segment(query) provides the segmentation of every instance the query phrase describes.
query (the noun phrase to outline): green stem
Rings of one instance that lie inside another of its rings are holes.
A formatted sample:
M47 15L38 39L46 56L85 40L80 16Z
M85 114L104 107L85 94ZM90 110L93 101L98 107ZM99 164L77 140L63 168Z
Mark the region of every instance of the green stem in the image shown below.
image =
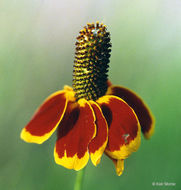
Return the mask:
M83 181L83 177L84 175L85 169L83 169L79 171L78 170L77 174L74 186L74 190L81 190Z

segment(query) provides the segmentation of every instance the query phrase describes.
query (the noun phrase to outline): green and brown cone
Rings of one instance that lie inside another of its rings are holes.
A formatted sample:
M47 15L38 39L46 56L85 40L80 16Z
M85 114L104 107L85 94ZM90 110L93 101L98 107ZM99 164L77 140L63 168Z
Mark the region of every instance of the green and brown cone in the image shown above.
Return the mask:
M107 90L107 75L109 64L108 66L111 51L110 34L107 30L105 25L97 23L95 24L87 24L84 29L79 32L81 34L77 38L75 55L73 75L73 88L76 93L76 99L78 100L84 98L87 100L96 100L105 94Z

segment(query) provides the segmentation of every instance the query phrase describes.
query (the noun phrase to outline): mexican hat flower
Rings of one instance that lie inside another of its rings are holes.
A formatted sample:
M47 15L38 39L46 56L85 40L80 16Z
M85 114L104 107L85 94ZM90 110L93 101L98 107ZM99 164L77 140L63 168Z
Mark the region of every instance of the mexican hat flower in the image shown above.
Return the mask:
M41 144L46 141L57 129L57 139L54 150L54 158L56 163L70 169L79 170L83 168L87 165L89 158L95 166L99 163L104 152L114 162L117 174L121 175L124 168L124 160L130 156L132 152L137 151L140 145L141 131L146 139L150 138L154 129L154 124L152 115L148 108L140 97L130 90L120 86L114 86L108 79L108 67L111 49L110 34L107 30L106 26L97 22L96 24L88 24L79 33L77 38L73 74L73 88L69 86L64 86L64 89L51 94L40 106L36 111L30 121L21 132L21 137L25 142Z

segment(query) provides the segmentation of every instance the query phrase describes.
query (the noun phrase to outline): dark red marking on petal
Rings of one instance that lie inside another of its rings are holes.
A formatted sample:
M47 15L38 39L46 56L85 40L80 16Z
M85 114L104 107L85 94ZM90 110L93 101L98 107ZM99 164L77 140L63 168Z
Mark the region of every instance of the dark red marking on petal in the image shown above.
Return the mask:
M101 107L102 110L107 122L109 128L110 124L111 126L112 120L112 112L109 107L106 106L108 105L102 104Z
M122 99L127 102L129 106L133 108L139 120L141 127L142 132L146 135L146 138L150 138L148 137L152 135L151 134L153 131L154 120L152 115L149 109L145 104L141 98L133 92L130 90L123 87L115 86L110 86L108 89L108 93L106 94L114 95L121 98ZM147 134L150 133L149 135ZM151 130L152 132L150 132Z

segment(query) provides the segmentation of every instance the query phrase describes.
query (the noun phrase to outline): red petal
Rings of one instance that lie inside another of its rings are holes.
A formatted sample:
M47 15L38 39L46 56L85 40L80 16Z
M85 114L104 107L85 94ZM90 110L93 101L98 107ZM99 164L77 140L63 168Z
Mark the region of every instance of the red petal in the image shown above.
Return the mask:
M96 118L96 125L97 129L96 136L92 140L89 145L89 152L91 157L92 163L96 166L100 161L102 155L104 151L107 144L108 136L108 128L107 123L104 116L103 115L101 110L99 106L95 102L91 101L90 102L92 107L94 111Z
M63 117L65 110L66 110L68 98L66 96L66 91L57 91L48 97L38 109L31 120L22 131L21 133L21 137L24 141L28 142L41 144L42 143L48 139L56 129L58 125Z
M154 120L152 115L150 111L141 98L138 96L133 92L125 88L117 86L110 86L108 89L108 93L106 94L114 95L119 97L128 103L129 106L133 108L139 120L141 127L141 129L143 133L146 138L150 138L154 131Z
M90 105L89 102L84 99L80 99L77 103L72 103L68 104L66 113L58 129L58 139L56 143L54 152L55 162L69 169L73 169L78 170L82 169L87 163L89 158L88 147L88 146L90 142L94 137L96 132L95 120L95 116L93 110Z
M108 138L108 144L106 148L106 153L111 157L115 159L124 159L128 157L132 152L137 150L140 144L140 126L137 118L134 112L128 105L128 104L121 99L115 96L111 96L107 95L102 97L97 101L100 105L104 115L107 121L109 129Z

